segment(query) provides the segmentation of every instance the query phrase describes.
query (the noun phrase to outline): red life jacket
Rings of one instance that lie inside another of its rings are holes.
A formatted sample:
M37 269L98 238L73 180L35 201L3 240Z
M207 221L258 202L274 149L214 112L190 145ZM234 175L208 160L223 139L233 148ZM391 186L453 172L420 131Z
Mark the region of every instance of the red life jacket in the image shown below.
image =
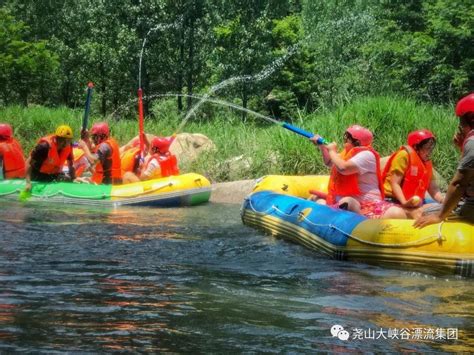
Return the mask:
M158 161L160 165L161 171L161 176L164 177L175 175L179 175L179 170L176 156L169 153L166 155L159 155Z
M327 204L332 204L336 203L336 196L349 197L355 197L361 194L359 187L359 174L357 173L346 175L341 174L337 169L335 165L332 166L328 187ZM380 193L383 200L383 187L380 172L380 156L372 147L365 146L361 147L354 147L349 151L343 150L340 154L341 157L345 162L357 154L364 151L369 151L374 154L376 161L376 171Z
M143 172L147 170L149 165L153 159L156 159L160 166L160 174L154 174L150 176L151 180L153 178L166 177L174 175L179 175L179 169L177 163L177 159L175 155L170 154L162 155L158 153L148 156L146 159L141 170Z
M423 162L423 161L412 147L407 145L408 146L402 146L398 151L391 155L387 162L382 175L383 181L385 181L388 173L392 164L393 160L398 153L403 150L407 151L409 157L407 170L405 172L401 186L405 199L409 199L416 195L423 199L429 187L433 172L431 161Z
M135 147L127 150L123 153L121 160L121 167L122 175L126 172L131 172L136 173L135 168L135 166L137 155L141 154L140 153L140 149L139 147Z
M59 152L58 151L57 143L55 135L50 135L40 139L38 143L46 142L49 146L48 156L47 157L42 164L40 168L40 172L44 174L59 174L61 171L65 162L71 153L73 148L69 145L64 148Z
M26 171L25 161L22 149L20 143L13 138L11 138L5 141L0 142L0 154L3 158L3 171L5 179L24 178Z
M116 141L112 138L108 138L107 140L99 144L94 151L94 153L98 151L101 145L105 144L109 145L112 151L111 157L107 158L112 160L111 169L111 176L112 180L118 180L122 178L121 169L121 163L120 156L119 147ZM97 162L94 173L91 179L94 182L98 184L102 183L104 175L103 167L101 162Z

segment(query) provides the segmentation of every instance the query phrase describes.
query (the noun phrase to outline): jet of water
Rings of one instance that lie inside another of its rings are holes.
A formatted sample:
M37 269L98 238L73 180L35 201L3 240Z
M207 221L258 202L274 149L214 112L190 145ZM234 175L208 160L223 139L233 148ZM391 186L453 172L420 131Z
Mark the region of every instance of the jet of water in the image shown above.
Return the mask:
M166 30L172 28L177 28L181 25L183 21L183 17L181 16L174 22L170 24L159 24L149 30L146 34L143 40L139 58L139 65L138 84L138 88L141 88L141 80L142 62L144 51L148 36L153 32L157 31L158 30Z
M179 126L175 132L180 132L189 119L202 104L214 93L223 88L238 82L244 82L253 81L257 82L262 80L266 78L272 74L278 69L300 48L301 42L289 47L286 54L279 58L278 58L269 65L265 67L262 71L254 75L248 75L233 77L225 80L209 89L208 93L205 94L197 104L193 106L189 112L188 112Z
M261 114L257 112L230 102L213 98L207 97L204 95L200 95L178 94L159 94L148 97L150 99L154 97L179 97L177 96L186 97L190 97L195 99L204 100L207 102L213 103L218 105L225 106L238 110L263 119L269 122L277 124L281 124L281 122L277 120L267 116Z

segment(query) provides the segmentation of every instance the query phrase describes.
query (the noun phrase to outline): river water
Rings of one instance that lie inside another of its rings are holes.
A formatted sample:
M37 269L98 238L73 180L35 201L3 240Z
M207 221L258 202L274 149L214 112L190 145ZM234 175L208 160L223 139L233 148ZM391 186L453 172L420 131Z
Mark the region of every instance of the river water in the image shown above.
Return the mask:
M0 351L50 352L55 351L151 351L196 352L286 352L307 353L317 351L352 352L381 351L474 351L474 284L472 280L453 276L439 276L332 260L296 245L268 236L242 225L237 205L209 204L192 208L170 209L124 208L105 210L60 205L54 206L0 202ZM335 325L341 325L350 337L344 341L341 332L332 337L330 330Z

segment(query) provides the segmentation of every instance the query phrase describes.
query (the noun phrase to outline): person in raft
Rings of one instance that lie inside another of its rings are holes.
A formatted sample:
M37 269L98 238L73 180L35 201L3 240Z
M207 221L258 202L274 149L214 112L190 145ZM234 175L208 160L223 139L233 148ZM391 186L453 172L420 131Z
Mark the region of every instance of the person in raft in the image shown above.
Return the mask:
M433 176L433 169L431 159L431 155L436 143L436 139L432 132L426 129L421 129L409 133L407 139L407 144L401 147L389 157L382 174L382 178L384 182L384 189L385 197L390 199L394 202L400 204L410 218L415 218L420 216L422 212L421 206L427 191L437 203L442 203L444 197L439 188Z
M380 156L371 146L373 139L373 135L371 131L359 125L353 125L348 128L344 135L344 149L339 155L337 151L337 145L333 142L327 145L318 144L318 134L310 140L318 146L322 154L325 165L331 168L326 204L345 209L364 215L369 218L407 218L403 209L390 202L384 201L382 182L380 174Z
M125 184L128 180L124 177L128 173L132 173L135 175L140 175L140 168L143 161L140 146L140 140L138 136L120 148L121 165L122 175ZM147 152L149 148L149 143L147 135L143 133L144 148Z
M140 166L138 173L136 174L132 172L126 172L124 176L124 183L136 182L140 181L153 179L175 175L179 175L179 170L176 157L168 150L173 140L165 137L156 137L152 139L150 146L150 153L145 158L144 162Z
M93 142L93 146L89 139L89 132L84 131L82 139L79 143L79 147L84 150L84 154L92 166L92 176L90 179L82 177L81 182L92 182L98 184L122 184L121 163L119 150L119 146L115 140L110 135L110 130L108 124L104 122L93 124L90 133Z
M13 131L11 125L4 123L0 123L0 179L5 179L24 178L26 171L25 160L22 148L20 144L13 136Z
M44 137L40 139L27 160L26 164L25 191L31 191L31 180L44 182L59 181L70 181L75 179L75 172L73 164L72 145L73 133L71 128L66 125L61 125L56 129L55 133ZM63 173L63 166L66 161L68 162L68 174Z
M470 223L474 223L474 92L457 101L455 112L459 119L459 123L458 130L453 139L453 143L461 150L462 154L461 159L456 172L448 187L444 200L438 211L429 214L423 215L416 220L414 224L415 228L422 228L429 225L441 222L447 218L458 205L461 200L463 200L455 214Z

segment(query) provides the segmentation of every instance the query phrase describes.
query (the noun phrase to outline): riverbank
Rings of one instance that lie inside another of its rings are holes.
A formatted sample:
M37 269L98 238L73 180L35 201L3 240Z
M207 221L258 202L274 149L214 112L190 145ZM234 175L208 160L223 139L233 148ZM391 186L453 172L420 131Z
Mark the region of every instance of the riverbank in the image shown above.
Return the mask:
M213 184L211 193L210 202L216 203L237 204L242 204L246 196L250 194L253 189L255 185L255 179L244 180L218 183Z
M267 174L290 175L327 174L328 170L323 164L320 154L307 139L251 115L243 117L240 112L225 107L205 105L184 126L182 131L203 134L210 138L216 146L215 150L207 152L194 161L181 166L183 172L195 172L205 175L214 183L254 179ZM449 180L455 170L459 154L450 142L457 125L452 107L443 107L421 104L409 99L384 96L361 98L332 110L322 110L312 113L303 113L292 121L293 124L306 130L320 134L328 140L334 140L341 146L342 134L347 126L356 123L366 126L373 130L375 135L374 148L380 152L381 156L387 156L405 142L407 133L414 129L425 128L432 130L437 137L438 143L433 155L434 165L445 180ZM42 136L53 132L57 125L65 123L70 125L78 137L83 113L81 109L58 108L9 106L0 108L0 122L10 122L14 128L15 135L24 146L25 153L29 152L37 140ZM167 100L153 105L150 113L145 120L145 130L150 133L165 135L172 135L182 122L182 116L172 109ZM124 143L137 134L137 118L118 117L120 112L113 117L102 117L94 114L94 109L90 119L91 123L105 120L109 122L114 136L120 143Z

